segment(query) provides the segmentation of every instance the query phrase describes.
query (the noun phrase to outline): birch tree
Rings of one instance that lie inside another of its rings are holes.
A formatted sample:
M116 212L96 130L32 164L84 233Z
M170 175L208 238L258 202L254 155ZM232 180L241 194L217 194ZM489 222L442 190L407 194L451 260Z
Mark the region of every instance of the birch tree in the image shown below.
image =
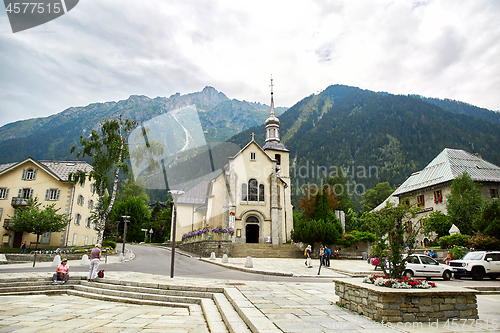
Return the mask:
M129 118L122 120L121 114L120 117L113 119L104 119L99 131L93 129L89 137L80 136L80 148L77 152L78 157L88 157L92 158L92 164L93 169L89 172L80 170L70 175L70 180L81 185L87 180L93 183L95 191L98 197L95 215L97 219L96 224L98 232L98 236L97 243L101 244L102 242L106 222L115 202L117 193L119 172L122 171L126 174L128 173L128 165L124 162L129 156L129 150L127 144L127 138L132 130L138 125L138 121ZM110 198L108 206L104 203L104 199L108 194L107 190L111 188ZM74 145L71 149L71 154L78 148Z

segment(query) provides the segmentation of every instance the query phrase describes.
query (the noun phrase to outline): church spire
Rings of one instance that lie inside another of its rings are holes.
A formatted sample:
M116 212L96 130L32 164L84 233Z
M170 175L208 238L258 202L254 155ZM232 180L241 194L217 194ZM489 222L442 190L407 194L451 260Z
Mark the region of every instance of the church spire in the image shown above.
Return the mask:
M264 150L269 149L286 150L286 149L280 140L280 120L276 117L275 113L273 93L273 89L274 85L273 80L271 75L271 85L270 83L271 91L271 98L270 115L265 122L266 126L265 130L266 134L265 144L263 148Z

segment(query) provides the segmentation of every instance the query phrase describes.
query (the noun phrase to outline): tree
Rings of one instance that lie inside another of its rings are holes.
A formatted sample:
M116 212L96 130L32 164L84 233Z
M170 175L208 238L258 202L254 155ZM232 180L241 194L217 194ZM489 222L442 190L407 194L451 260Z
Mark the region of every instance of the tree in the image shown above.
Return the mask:
M122 216L130 216L130 219L127 225L127 235L126 237L128 241L135 241L139 242L144 240L144 232L140 230L147 228L149 231L149 223L151 215L151 212L148 206L146 205L141 197L131 197L124 201L117 201L114 206L110 216L110 221L123 221ZM120 225L120 230L123 231L123 222Z
M40 236L47 232L60 232L64 230L68 223L68 219L66 214L58 214L59 209L61 208L55 209L55 204L49 205L41 209L41 205L36 198L28 200L28 207L16 209L16 213L12 218L13 229L37 235L35 250L37 250Z
M319 190L313 187L308 187L310 188L304 189L304 195L299 199L298 204L298 208L303 211L302 216L305 220L308 220L325 218L327 211L337 208L338 204L339 204L334 193L333 187L328 187ZM318 214L316 211L319 209Z
M327 182L330 186L334 188L334 193L339 204L336 209L345 212L345 232L349 232L353 230L360 230L360 226L357 218L356 207L352 199L348 193L348 182L341 171L336 177L332 177L327 180Z
M397 278L401 277L404 271L405 261L402 256L404 247L408 246L407 254L411 256L416 246L416 238L420 231L418 224L414 225L411 219L415 217L417 209L416 205L408 206L401 204L397 205L387 202L386 206L378 211L365 214L364 217L368 226L370 227L370 231L375 234L377 240L373 248L373 254L379 257L382 268L386 276ZM387 257L387 262L381 259Z
M122 182L121 189L117 195L116 201L125 201L131 197L141 197L146 204L149 204L150 199L145 189L137 184L134 179L133 175L129 174L126 180Z
M393 190L388 182L383 182L377 184L373 189L368 190L362 194L362 198L361 205L362 203L361 213L370 211L375 208L392 194Z
M294 212L294 227L291 233L291 238L297 242L302 242L306 244L322 243L323 244L334 244L341 239L342 235L338 228L339 226L334 221L316 220L307 220L303 219L300 213ZM336 221L340 224L340 222Z
M129 151L126 142L127 138L130 133L138 124L137 120L132 120L128 118L123 121L121 116L112 120L104 119L99 132L93 129L89 137L80 136L81 150L76 153L78 157L88 157L92 158L92 170L88 172L81 170L69 175L70 180L83 185L86 180L92 181L98 197L98 201L96 207L98 219L97 227L98 233L97 243L102 243L106 221L114 205L117 193L119 172L123 171L126 175L128 171L127 165L124 161L129 157ZM108 206L104 204L104 199L107 194L107 189L111 186L111 193ZM75 152L76 146L71 147L71 153Z
M154 231L153 236L153 242L163 242L166 240L170 239L170 233L172 214L171 206L170 201L166 202L167 209L161 210L161 207L158 201L153 208L151 214L151 227Z
M438 238L449 235L449 231L452 226L452 224L448 216L440 211L434 211L424 220L424 233L427 234L434 232L436 233Z
M484 204L480 212L474 222L474 227L481 233L485 235L494 237L500 241L500 201L497 199L494 200L487 200Z
M451 185L451 193L447 197L447 212L451 223L456 225L462 234L472 235L473 231L473 223L481 211L483 200L481 190L482 185L475 183L467 172L464 172L461 176L454 179Z

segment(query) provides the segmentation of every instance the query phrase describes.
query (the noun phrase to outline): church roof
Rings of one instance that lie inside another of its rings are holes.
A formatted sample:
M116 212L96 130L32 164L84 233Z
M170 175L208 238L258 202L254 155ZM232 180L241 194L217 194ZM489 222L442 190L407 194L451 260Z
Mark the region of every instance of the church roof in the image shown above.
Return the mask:
M500 182L500 167L495 165L465 151L453 149L445 148L442 152L431 161L423 170L414 173L392 194L398 196L406 193L451 181L463 174L464 172L468 173L473 181L484 182Z
M176 200L178 204L204 204L206 201L210 183L210 181L203 181L198 184L186 192Z
M273 141L269 141L265 143L264 147L261 148L264 150L264 151L269 149L271 150L275 150L289 152L289 150L285 148L284 144L280 142Z

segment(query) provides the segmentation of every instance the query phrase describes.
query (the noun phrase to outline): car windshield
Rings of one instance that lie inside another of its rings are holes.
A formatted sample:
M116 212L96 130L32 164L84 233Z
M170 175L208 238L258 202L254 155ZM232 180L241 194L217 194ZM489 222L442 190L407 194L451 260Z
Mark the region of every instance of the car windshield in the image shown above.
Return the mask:
M469 252L461 259L464 260L481 260L484 254L483 252Z

